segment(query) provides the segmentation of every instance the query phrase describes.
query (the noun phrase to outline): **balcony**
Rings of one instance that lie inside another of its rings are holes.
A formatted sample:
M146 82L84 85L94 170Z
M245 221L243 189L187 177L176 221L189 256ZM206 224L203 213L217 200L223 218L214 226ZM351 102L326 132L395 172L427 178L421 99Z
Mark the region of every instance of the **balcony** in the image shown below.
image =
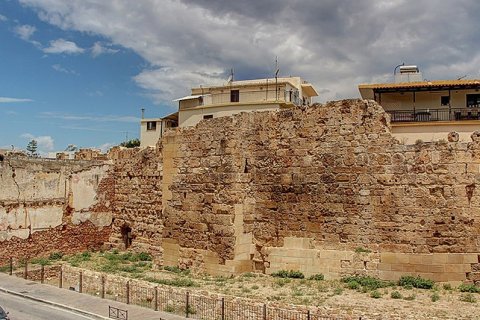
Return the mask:
M392 123L407 122L423 122L446 121L455 121L476 120L480 120L480 108L455 108L447 109L449 108L433 109L418 109L417 108L410 110L385 110L390 115Z
M276 92L275 88L252 91L240 91L240 90L233 94L229 91L227 92L207 94L203 95L199 105L212 105L242 103L253 103L272 102L291 103L298 106L304 104L297 90L292 90L278 89Z

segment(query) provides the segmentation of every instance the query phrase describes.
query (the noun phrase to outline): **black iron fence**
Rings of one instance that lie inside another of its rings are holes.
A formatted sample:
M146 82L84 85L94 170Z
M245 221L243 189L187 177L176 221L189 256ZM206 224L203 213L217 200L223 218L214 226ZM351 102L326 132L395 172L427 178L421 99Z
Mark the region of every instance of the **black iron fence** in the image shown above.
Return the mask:
M385 111L391 116L391 122L420 122L443 121L451 121L474 120L480 120L480 109L476 108L443 108L439 109L423 109L401 110L391 110Z
M118 276L76 268L65 265L44 265L32 264L25 260L17 262L11 259L0 263L0 272L35 281L45 283L110 300L137 305L159 311L176 314L193 319L232 320L322 320L345 319L341 317L326 315L320 310L303 306L285 305L273 303L266 304L247 299L231 297L221 297L189 291L184 289L158 285L146 281L134 280ZM109 316L114 319L127 319L129 312L111 307L109 311Z

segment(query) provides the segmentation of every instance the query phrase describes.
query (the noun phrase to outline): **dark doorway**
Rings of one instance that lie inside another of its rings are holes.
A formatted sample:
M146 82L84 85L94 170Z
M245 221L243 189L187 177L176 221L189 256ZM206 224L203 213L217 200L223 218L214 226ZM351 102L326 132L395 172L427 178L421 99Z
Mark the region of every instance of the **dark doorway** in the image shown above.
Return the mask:
M132 229L126 224L121 227L121 233L123 242L125 246L125 249L127 249L131 246L132 242Z

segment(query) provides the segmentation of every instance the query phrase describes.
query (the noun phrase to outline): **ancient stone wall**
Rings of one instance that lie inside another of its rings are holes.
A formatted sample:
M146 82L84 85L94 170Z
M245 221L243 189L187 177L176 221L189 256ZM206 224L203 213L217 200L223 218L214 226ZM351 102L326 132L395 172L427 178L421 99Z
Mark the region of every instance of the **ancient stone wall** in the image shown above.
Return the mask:
M111 177L115 180L114 193L114 215L113 232L109 242L113 246L122 249L129 247L139 251L148 251L158 258L161 258L161 251L162 229L163 225L162 218L162 156L159 149L147 148L142 150L134 149L115 148L110 151L108 156L112 160L114 165Z
M67 253L76 252L89 249L98 249L108 240L112 218L112 195L113 180L108 177L110 166L104 162L62 161L30 158L20 155L7 155L2 156L0 164L0 260L10 257L19 258L43 256L55 251Z
M165 262L194 266L218 273L240 272L249 269L271 272L281 269L299 269L309 274L323 272L329 277L337 277L341 274L359 272L391 278L407 273L419 274L440 280L446 272L455 280L476 280L478 267L480 203L477 187L480 176L480 145L477 138L470 143L446 142L402 145L391 136L388 117L379 105L371 101L345 100L311 108L287 110L279 112L251 113L201 122L194 128L181 129L167 134L160 147L175 150L163 156L163 161L172 161L175 165L168 187L173 196L164 203L163 245Z

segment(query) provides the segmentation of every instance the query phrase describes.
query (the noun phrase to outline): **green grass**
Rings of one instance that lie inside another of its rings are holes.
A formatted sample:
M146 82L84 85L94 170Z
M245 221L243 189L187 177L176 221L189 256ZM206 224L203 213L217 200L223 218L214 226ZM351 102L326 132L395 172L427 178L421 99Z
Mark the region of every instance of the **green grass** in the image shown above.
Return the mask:
M465 293L460 296L459 300L464 302L475 303L477 302L476 298L474 297L472 293Z
M277 272L271 274L271 276L276 277L283 278L302 279L304 278L304 274L302 272L298 271L290 270L291 271L285 270L281 270Z
M200 286L197 283L190 279L186 278L166 279L160 279L149 277L145 277L144 280L151 282L160 284L165 285L179 287L196 287Z
M403 297L401 293L397 291L393 291L392 293L391 291L390 297L393 299L402 299Z
M378 299L382 297L382 294L377 290L373 290L372 292L371 290L370 296L371 298Z
M478 287L472 284L461 284L458 288L459 291L462 292L476 293L480 293L480 287Z
M322 274L315 274L311 276L307 279L309 280L322 281L324 280L324 275Z
M355 286L351 283L355 282L362 286L362 289L364 289L368 291L374 290L391 286L393 286L393 283L389 281L380 280L380 279L368 276L348 276L350 277L345 277L340 280L348 285L351 282L350 286Z
M190 270L188 269L182 269L177 266L164 266L163 269L165 270L173 273L186 275L190 274Z
M30 260L31 265L32 264L35 264L44 266L52 264L51 263L51 261L49 259L45 258L37 258Z
M424 289L432 289L436 283L432 280L423 278L419 276L416 277L412 276L403 276L398 280L398 285L403 287L407 286L411 286L415 288Z
M55 253L51 253L49 257L50 258L48 259L53 261L62 259L64 255L62 252L53 252Z
M357 247L355 250L356 253L370 253L371 251L371 250L361 247Z
M436 302L440 300L440 297L438 293L436 292L431 295L431 300L432 302Z

